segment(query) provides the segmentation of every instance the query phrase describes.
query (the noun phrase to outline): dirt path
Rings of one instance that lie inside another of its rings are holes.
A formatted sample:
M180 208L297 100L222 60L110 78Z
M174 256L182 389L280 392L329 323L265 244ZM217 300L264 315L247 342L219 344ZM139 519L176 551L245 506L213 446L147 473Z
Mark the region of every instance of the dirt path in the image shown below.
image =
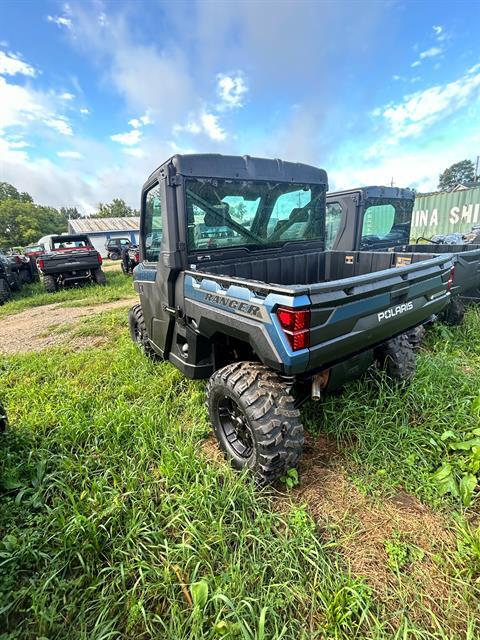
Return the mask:
M79 319L115 309L129 307L136 298L132 297L118 301L100 304L76 307L65 307L58 303L36 307L2 319L0 323L0 354L9 354L24 353L32 351L39 351L50 346L54 346L66 341L72 343L68 332L55 332L55 328L61 325L75 325Z

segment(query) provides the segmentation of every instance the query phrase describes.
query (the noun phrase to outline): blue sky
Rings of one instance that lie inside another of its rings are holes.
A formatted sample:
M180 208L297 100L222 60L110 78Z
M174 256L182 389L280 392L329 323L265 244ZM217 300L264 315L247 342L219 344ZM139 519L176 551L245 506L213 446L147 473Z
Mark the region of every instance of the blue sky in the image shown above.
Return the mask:
M90 213L98 202L120 197L137 207L142 182L155 167L174 153L195 151L258 155L311 163L327 169L331 188L390 183L430 190L436 186L439 173L452 162L480 155L480 44L478 40L480 2L381 2L225 1L71 2L3 0L0 6L0 180L8 180L43 204L77 206L83 212Z

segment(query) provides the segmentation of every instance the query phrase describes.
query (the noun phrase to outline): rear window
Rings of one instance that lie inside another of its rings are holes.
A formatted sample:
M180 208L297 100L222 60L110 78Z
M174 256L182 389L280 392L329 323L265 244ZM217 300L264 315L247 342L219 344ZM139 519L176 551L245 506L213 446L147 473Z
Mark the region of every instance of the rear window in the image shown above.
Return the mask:
M84 248L92 246L86 238L82 238L77 240L71 240L53 239L52 245L54 250L62 249L79 248Z
M392 200L389 204L382 200L371 199L364 213L360 249L365 250L405 244L409 243L411 216L413 205L413 201L408 199L400 200Z

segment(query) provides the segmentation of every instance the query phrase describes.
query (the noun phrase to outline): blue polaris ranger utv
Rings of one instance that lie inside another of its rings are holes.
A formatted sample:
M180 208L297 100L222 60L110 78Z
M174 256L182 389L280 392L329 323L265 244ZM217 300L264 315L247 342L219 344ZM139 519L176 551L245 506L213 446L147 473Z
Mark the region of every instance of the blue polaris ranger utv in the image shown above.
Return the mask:
M168 360L189 377L209 379L206 391L208 411L219 445L235 468L250 468L261 483L273 481L299 462L304 438L298 407L307 398L317 399L363 373L374 361L386 366L391 376L404 380L413 374L415 357L405 333L448 304L452 256L424 256L424 260L395 269L396 253L325 251L325 216L327 181L326 171L308 165L259 158L200 154L173 156L152 173L142 189L140 236L140 262L134 271L134 284L141 301L129 311L129 324L132 337L150 357Z

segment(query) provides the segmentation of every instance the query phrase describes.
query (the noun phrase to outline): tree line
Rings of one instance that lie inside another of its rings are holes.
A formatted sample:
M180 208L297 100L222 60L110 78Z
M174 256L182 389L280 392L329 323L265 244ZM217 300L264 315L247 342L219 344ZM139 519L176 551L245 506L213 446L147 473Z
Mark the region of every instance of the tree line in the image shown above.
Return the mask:
M36 243L41 236L66 232L68 228L68 220L83 217L76 207L63 207L57 208L36 204L31 195L26 192L21 192L14 186L6 182L0 182L0 247L7 247L24 246ZM476 183L480 184L480 176L477 176L474 164L469 160L463 160L448 167L439 177L438 190L443 191L450 191L459 184L466 186L471 186ZM139 216L139 212L126 204L124 200L119 198L115 198L109 203L98 203L96 212L89 217L96 218ZM243 209L239 214L243 217Z
M14 186L5 182L0 182L0 247L23 247L37 242L42 236L63 233L68 230L68 220L83 217L76 207L63 207L57 208L36 204L29 193L20 191ZM99 203L96 212L89 217L95 218L139 216L139 212L126 204L123 199L115 198L110 204Z

